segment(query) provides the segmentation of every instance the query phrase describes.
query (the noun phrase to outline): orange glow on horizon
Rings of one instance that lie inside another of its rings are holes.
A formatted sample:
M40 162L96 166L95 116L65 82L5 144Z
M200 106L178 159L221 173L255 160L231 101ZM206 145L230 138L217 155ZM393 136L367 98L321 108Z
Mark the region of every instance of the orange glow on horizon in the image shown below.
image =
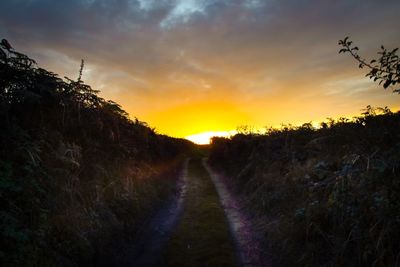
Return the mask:
M232 129L236 129L239 125L243 125L249 118L246 112L244 112L240 106L234 104L234 103L210 101L198 101L160 110L158 111L150 111L147 116L143 116L145 121L149 122L151 126L155 126L157 132L169 135L175 137L185 138L192 135L214 133L218 134L227 133L233 133Z
M230 131L212 131L195 134L188 136L185 137L185 139L187 139L197 144L203 145L208 144L210 144L211 138L216 137L229 137L234 135L238 132L234 130Z
M266 129L271 127L277 129L281 128L284 125L301 126L302 124L311 122L314 127L318 127L321 122L326 122L328 117L336 120L342 117L350 119L361 115L362 105L354 111L342 109L339 114L334 108L317 101L309 101L310 109L308 110L304 108L304 103L300 102L296 104L290 103L291 108L285 106L284 104L288 102L283 99L270 105L270 109L260 110L261 103L256 101L253 106L246 106L247 110L243 111L239 104L223 102L219 103L214 101L210 102L199 102L182 105L157 111L150 111L143 115L138 115L139 119L146 122L159 133L168 135L174 137L185 138L199 144L209 144L211 136L224 136L228 137L238 132L235 130L242 126L248 126L250 130L256 133L263 133ZM399 110L398 106L394 105L390 107L393 111ZM134 111L129 114L135 114Z

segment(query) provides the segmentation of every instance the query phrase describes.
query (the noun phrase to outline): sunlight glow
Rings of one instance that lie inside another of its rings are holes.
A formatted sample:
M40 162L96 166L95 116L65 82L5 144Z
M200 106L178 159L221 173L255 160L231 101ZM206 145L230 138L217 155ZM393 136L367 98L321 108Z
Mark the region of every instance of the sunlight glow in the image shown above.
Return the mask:
M195 134L185 137L187 139L197 144L210 144L211 138L214 137L218 136L219 137L228 137L232 136L237 133L236 132L235 130L231 131L212 131Z

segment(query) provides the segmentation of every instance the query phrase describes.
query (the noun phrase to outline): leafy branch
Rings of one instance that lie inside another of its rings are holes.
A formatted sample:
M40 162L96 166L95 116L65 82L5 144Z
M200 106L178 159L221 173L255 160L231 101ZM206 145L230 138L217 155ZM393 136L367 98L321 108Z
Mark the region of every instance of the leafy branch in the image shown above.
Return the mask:
M358 47L353 45L353 42L349 40L349 37L347 37L342 40L339 40L339 45L343 47L339 51L339 53L350 53L351 56L358 61L360 69L365 67L369 69L369 72L365 75L375 81L373 82L379 81L379 85L383 84L384 90L391 86L395 86L395 85L400 83L400 59L397 54L398 48L391 50L386 49L382 44L381 51L378 52L379 58L368 61L360 57L358 53L359 49ZM396 88L392 91L400 94L400 88Z

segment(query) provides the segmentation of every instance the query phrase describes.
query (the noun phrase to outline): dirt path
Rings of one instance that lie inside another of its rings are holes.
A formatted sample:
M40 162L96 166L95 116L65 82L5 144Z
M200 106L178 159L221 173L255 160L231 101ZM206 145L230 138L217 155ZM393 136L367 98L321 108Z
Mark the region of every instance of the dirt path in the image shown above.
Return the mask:
M182 214L186 191L188 165L189 159L187 159L184 163L178 182L178 194L170 198L160 209L151 220L146 228L138 237L134 245L129 252L129 257L124 261L123 266L148 267L159 266L160 256L165 248L167 241L178 223Z
M128 262L123 266L148 267L158 266L163 267L228 267L232 266L255 267L264 267L271 265L267 262L263 261L260 256L262 253L259 248L259 244L250 218L246 217L238 201L229 191L223 179L209 167L205 159L196 158L186 161L178 184L180 193L172 199L155 215L132 248Z
M258 239L259 235L256 231L253 222L249 216L244 212L239 200L231 193L223 178L211 169L207 162L207 159L203 159L203 166L208 172L216 188L222 205L229 222L230 229L235 241L237 254L239 255L240 261L242 266L247 267L253 266L254 267L264 267L271 266L270 260L262 256L263 252Z
M162 261L159 262L159 266L190 267L202 266L221 267L238 266L238 259L235 252L235 246L231 236L226 218L217 193L208 173L202 164L201 159L192 159L189 163L188 172L186 200L181 220L176 230L169 241L166 249L163 254Z

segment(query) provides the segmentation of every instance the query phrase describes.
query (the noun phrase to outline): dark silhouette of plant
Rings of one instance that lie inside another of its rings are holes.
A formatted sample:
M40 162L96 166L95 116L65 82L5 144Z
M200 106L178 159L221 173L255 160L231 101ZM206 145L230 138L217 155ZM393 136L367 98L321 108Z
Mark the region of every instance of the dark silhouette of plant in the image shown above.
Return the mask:
M81 59L81 63L79 71L79 73L78 77L77 82L81 82L82 81L82 77L84 66L84 61L85 60Z
M120 266L109 261L119 257L109 254L121 247L127 239L132 238L158 204L169 194L173 193L180 159L191 147L190 142L157 134L143 122L130 120L127 113L117 103L101 98L96 91L82 81L83 59L77 80L59 78L57 74L38 67L34 60L14 50L7 40L3 39L0 44L0 245L0 266L93 266L95 257L106 266Z
M378 81L380 85L383 83L383 87L386 89L391 86L395 86L395 85L400 83L400 60L397 54L398 48L391 50L386 49L382 44L381 51L378 52L379 58L370 60L369 62L362 58L358 55L359 48L353 45L353 42L349 40L349 37L347 37L342 40L339 40L339 45L343 47L339 51L339 53L350 53L351 56L357 60L359 64L359 68L363 68L365 67L369 69L369 72L365 75L374 81ZM400 93L400 88L394 88L392 92Z
M229 139L218 137L212 139L209 161L218 170L224 174L227 180L246 201L248 209L252 214L260 214L260 229L264 229L266 257L274 257L276 266L395 266L399 263L400 215L400 149L400 113L391 111L387 108L376 108L368 105L361 115L351 119L341 118L336 120L330 119L319 128L314 128L310 122L298 127L288 126L277 129L269 129L266 134L240 133Z

